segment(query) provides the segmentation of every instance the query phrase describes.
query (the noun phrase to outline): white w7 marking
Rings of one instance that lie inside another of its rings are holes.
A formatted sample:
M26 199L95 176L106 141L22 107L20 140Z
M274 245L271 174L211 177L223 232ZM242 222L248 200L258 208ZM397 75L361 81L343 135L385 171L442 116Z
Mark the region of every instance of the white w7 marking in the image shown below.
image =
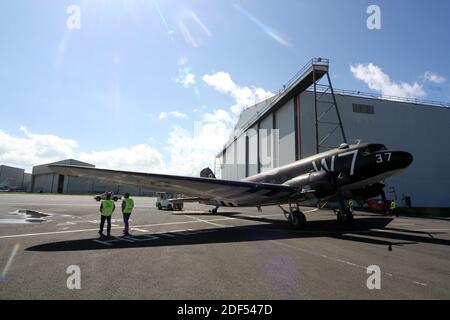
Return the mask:
M352 161L350 169L350 176L353 176L355 171L355 167L356 159L358 152L358 150L355 150L351 151L337 155L340 157L343 157L351 155L353 155Z
M316 161L313 161L312 164L315 171L318 172L323 171L324 168L326 170L324 171L329 171L334 172L334 170L335 156L332 156L331 161L331 168L328 168L328 165L325 158L320 161L321 165L320 169L317 168Z

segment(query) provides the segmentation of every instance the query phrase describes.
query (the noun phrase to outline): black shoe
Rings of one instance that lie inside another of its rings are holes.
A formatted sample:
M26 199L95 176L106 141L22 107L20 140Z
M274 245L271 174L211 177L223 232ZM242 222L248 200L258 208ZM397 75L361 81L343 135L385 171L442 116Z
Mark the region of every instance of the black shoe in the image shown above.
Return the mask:
M99 236L99 239L102 239L106 236L100 231L98 232Z
M126 232L124 232L124 236L132 236L130 233Z

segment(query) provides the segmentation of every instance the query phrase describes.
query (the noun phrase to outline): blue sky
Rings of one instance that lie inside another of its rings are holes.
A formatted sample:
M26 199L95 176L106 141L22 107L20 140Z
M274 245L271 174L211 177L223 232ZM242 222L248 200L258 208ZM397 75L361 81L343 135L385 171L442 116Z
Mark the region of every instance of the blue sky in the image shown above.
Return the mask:
M300 1L238 0L234 1L114 0L66 1L2 0L0 4L0 102L2 113L0 120L0 163L25 167L66 157L75 157L103 167L191 174L203 165L210 164L215 150L223 143L238 114L246 102L274 93L311 58L320 56L330 58L333 84L337 88L412 96L441 101L450 101L449 85L450 71L448 56L450 23L448 18L450 3L438 0L425 1ZM377 4L381 10L381 30L369 30L366 25L368 5ZM66 12L70 4L80 7L80 29L69 30L66 24L71 15ZM200 132L205 136L195 137L192 132L196 121L207 127Z

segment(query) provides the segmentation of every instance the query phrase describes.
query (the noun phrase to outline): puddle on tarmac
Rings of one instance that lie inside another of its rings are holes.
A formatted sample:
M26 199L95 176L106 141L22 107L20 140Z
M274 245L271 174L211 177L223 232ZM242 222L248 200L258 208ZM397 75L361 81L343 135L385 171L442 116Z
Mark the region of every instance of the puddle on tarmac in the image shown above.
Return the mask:
M0 224L22 224L41 223L47 221L46 218L53 216L52 214L40 212L33 210L17 210L6 215L0 217ZM9 217L14 216L14 219Z

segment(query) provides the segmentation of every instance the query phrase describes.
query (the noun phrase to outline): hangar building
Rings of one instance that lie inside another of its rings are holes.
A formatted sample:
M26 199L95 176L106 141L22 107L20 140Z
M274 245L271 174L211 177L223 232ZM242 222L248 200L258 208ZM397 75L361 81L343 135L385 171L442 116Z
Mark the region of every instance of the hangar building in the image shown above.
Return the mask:
M42 164L44 165L33 166L32 173L31 192L38 193L50 193L73 194L99 194L107 191L111 191L117 194L124 194L126 191L132 195L151 195L152 191L134 186L120 185L93 179L89 179L60 175L53 172L47 167L49 164ZM94 168L96 166L91 164L72 159L68 159L52 163L50 164L66 165L73 165L90 167Z
M31 179L31 174L25 173L24 169L17 168L4 165L0 165L0 189L5 189L3 190L11 189L27 191L29 190Z
M414 155L414 162L407 170L387 180L386 193L389 199L393 198L394 191L399 200L402 196L411 197L412 207L450 207L450 150L449 146L450 132L450 104L414 99L384 96L380 95L333 89L328 72L329 66L328 59L312 59L298 74L273 97L244 110L229 141L217 156L220 167L219 175L224 179L240 179L281 166L329 149L335 148L341 144L345 135L349 143L367 142L384 144L390 149L406 150ZM323 80L329 80L324 85Z

